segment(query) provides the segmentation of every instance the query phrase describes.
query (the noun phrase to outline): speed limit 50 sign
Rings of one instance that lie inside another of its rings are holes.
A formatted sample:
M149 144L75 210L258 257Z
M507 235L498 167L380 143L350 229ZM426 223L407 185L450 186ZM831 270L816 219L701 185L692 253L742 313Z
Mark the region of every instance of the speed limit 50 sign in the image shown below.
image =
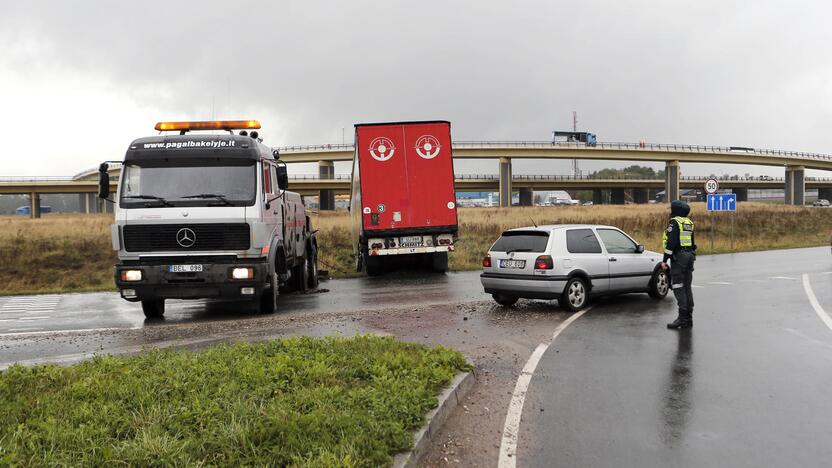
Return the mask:
M719 187L719 183L718 180L712 177L707 180L704 185L705 192L708 194L714 194L718 191Z

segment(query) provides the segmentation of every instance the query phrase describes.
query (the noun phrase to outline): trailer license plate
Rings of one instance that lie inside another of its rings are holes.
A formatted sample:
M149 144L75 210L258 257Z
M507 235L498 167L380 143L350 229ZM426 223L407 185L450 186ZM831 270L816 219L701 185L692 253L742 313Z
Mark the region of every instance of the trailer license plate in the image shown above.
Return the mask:
M420 246L424 239L420 236L407 236L401 238L401 244L406 247L413 246Z
M508 260L502 259L504 260L500 260L500 268L516 269L520 269L525 267L526 260Z
M190 265L169 265L169 272L176 273L203 272L203 265L199 264L192 264Z

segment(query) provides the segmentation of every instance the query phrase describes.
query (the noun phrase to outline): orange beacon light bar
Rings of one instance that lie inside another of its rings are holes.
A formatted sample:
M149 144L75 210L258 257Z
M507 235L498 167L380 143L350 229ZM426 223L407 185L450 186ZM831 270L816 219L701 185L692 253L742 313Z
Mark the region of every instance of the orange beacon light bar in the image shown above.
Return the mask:
M228 121L205 121L183 122L159 122L155 125L155 129L159 131L179 131L202 130L222 130L245 129L261 129L259 121L255 120L230 120Z

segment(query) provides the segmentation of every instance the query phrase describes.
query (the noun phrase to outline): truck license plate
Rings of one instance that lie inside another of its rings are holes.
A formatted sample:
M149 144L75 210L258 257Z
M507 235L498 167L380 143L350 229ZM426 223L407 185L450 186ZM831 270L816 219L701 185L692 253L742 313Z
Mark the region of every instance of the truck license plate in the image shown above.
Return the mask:
M526 260L508 260L504 259L500 261L500 268L516 269L520 269L525 267Z
M192 264L190 265L169 265L168 271L172 273L180 273L199 272L203 272L203 265L199 264Z

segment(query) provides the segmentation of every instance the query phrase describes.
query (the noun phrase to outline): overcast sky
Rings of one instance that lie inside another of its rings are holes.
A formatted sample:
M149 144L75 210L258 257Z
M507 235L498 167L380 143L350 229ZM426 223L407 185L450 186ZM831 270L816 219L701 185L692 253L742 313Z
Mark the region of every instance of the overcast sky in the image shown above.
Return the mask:
M265 126L261 134L270 145L341 143L343 128L349 143L355 122L425 119L450 119L456 140L547 139L552 129L571 129L573 109L578 112L579 128L597 133L600 141L638 141L746 146L832 153L832 27L832 3L810 1L745 1L605 0L488 2L484 1L422 1L136 2L33 1L1 2L0 24L0 175L70 175L108 160L120 160L131 139L152 134L154 123L164 119L257 118ZM568 173L568 162L523 162L515 172ZM782 177L782 169L687 167L685 173L768 173ZM495 172L495 162L456 168Z

